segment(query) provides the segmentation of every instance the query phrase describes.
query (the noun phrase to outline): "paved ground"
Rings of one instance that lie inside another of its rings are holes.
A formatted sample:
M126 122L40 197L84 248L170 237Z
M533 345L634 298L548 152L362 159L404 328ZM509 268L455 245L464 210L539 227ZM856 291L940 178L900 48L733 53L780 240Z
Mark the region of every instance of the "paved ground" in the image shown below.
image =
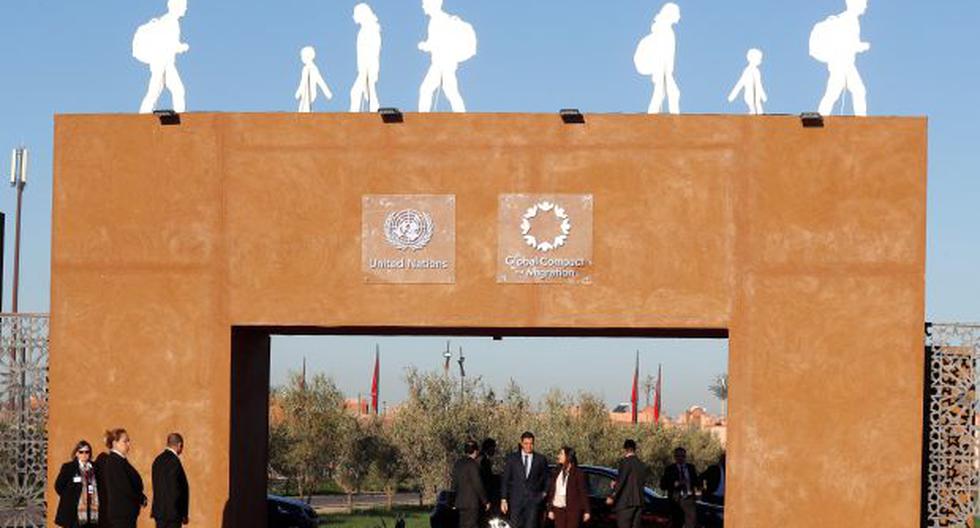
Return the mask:
M312 497L310 503L319 513L332 513L345 512L347 508L347 497L344 495L323 495ZM386 496L383 494L361 494L354 497L354 507L359 510L383 507L386 505ZM393 499L393 505L418 505L418 493L397 493Z

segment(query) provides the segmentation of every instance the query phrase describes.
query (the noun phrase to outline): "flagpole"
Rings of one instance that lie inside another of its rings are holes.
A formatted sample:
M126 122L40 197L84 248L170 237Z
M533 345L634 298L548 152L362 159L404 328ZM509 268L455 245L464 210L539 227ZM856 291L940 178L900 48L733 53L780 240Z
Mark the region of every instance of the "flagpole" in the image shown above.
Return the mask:
M639 364L639 352L637 349L636 354L635 365L631 398L632 410L632 422L635 426L638 422L638 386Z

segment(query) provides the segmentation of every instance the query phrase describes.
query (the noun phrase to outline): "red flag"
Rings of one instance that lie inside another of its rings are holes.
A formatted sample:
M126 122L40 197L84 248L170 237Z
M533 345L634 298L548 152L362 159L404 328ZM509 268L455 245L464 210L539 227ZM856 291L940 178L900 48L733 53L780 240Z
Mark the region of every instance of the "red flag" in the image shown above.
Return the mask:
M373 373L371 391L371 409L376 416L379 411L378 401L379 393L379 348L376 344L376 359Z
M639 365L639 355L637 350L631 397L632 411L632 424L638 424L638 387Z
M655 424L659 423L659 420L661 408L661 391L662 369L662 365L658 365L658 375L655 388L654 403L654 422Z

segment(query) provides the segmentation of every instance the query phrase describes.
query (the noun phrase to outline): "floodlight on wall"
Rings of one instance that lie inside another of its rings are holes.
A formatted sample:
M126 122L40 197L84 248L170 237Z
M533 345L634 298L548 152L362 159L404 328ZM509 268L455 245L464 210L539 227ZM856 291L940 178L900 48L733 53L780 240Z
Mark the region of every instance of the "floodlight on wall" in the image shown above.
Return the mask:
M392 107L383 107L378 110L383 122L387 124L397 123L401 123L405 120L402 113L398 108Z
M577 109L571 108L560 109L559 114L564 124L584 124L585 120L584 115Z
M173 110L167 109L162 110L156 110L152 113L159 118L161 125L179 125L181 122L179 114Z
M805 112L800 115L801 121L804 128L824 128L824 117L820 113L816 112Z

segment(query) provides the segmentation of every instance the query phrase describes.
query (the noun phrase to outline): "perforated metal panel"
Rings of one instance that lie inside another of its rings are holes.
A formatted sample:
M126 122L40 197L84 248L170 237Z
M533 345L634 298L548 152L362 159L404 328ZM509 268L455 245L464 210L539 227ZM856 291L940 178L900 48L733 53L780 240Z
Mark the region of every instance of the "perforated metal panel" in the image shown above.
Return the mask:
M925 485L924 524L929 527L959 527L972 526L977 509L977 491L980 484L979 447L977 432L977 362L980 357L980 325L960 324L932 324L927 328L926 343L929 361L927 391L926 458L924 471Z
M47 438L46 430L48 411L47 377L49 320L47 315L0 315L0 527L44 527L45 506L44 495L46 476Z

